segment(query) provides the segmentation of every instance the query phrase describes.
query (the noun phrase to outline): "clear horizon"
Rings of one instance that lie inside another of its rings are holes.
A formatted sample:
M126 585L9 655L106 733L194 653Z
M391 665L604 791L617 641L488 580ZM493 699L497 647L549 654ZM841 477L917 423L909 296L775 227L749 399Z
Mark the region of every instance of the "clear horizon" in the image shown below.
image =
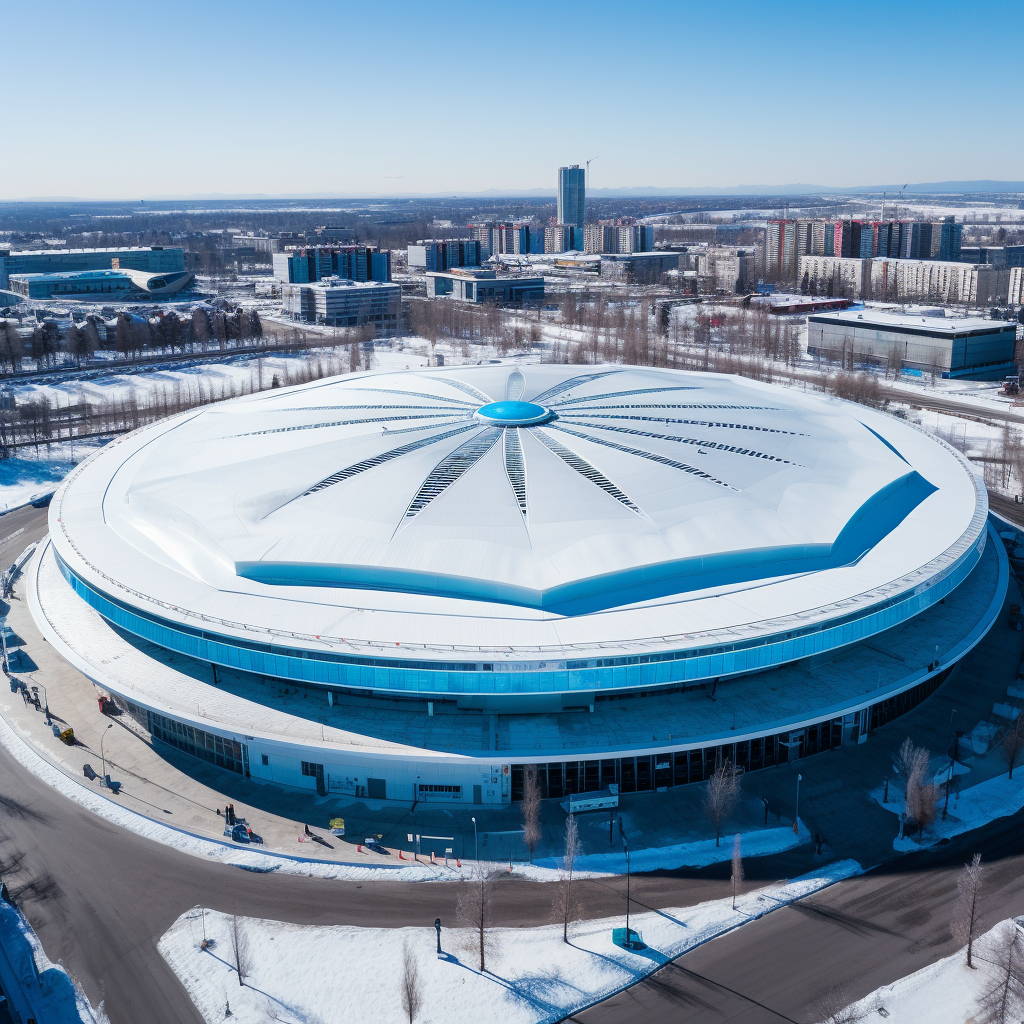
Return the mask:
M965 10L951 3L857 4L834 9L790 1L765 8L744 0L725 11L658 0L623 9L607 1L571 9L526 2L512 9L454 1L441 12L402 1L381 10L322 1L289 10L263 0L154 8L112 0L82 6L61 1L14 7L6 13L6 81L14 96L8 155L0 170L0 200L60 197L121 200L142 196L431 195L552 190L557 166L592 160L590 187L712 189L804 183L839 189L889 183L1022 179L1024 145L1009 116L1015 93L991 71L1006 61L998 40L1017 38L1024 27L1024 5L999 0ZM969 81L994 82L995 97L982 102ZM565 39L573 39L573 53L560 60Z

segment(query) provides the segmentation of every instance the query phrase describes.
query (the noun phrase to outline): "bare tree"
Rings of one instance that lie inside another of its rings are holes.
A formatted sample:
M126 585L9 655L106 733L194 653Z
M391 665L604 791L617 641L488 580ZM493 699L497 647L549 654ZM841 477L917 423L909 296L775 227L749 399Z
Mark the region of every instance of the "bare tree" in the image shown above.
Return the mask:
M972 958L974 933L978 911L978 902L983 873L980 853L975 853L971 863L962 869L957 878L958 897L950 927L953 939L959 944L967 946L967 967L973 968Z
M1017 718L1013 721L1002 742L1002 755L1009 768L1009 779L1012 779L1012 773L1017 761L1024 746L1024 713L1018 713Z
M570 922L578 921L582 916L582 908L573 890L574 862L580 851L578 827L575 817L570 813L566 821L565 832L565 843L560 881L556 889L553 907L553 913L556 920L560 918L563 923L563 941L568 943L568 930Z
M235 963L239 986L243 986L245 979L252 970L252 955L248 936L237 915L232 915L230 939L232 952Z
M460 890L457 902L457 917L475 933L474 945L477 949L480 973L486 971L486 955L493 947L493 937L490 933L492 910L492 890L494 878L494 872L483 865L478 864L474 870L470 883Z
M847 1004L843 988L840 984L832 987L817 1005L817 1017L825 1024L854 1024L858 1019L858 1015L851 1006Z
M916 746L909 737L904 740L897 755L893 766L897 787L906 796L909 779L916 773L923 777L931 757L926 749Z
M1024 937L1019 926L1011 921L1005 926L1009 929L996 943L988 962L994 966L995 983L980 999L979 1013L975 1018L978 1024L1015 1024L1024 1017Z
M403 1010L407 1017L409 1024L413 1024L422 1006L423 999L421 982L415 958L408 941L403 944L403 969L401 985L401 993Z
M536 765L528 765L524 766L523 793L520 803L523 825L523 840L529 851L531 865L535 847L540 839L539 815L540 805L540 790L538 782Z
M720 845L721 828L724 822L731 813L737 801L739 788L739 776L730 761L726 761L717 767L707 783L703 801L705 814L716 829L716 847Z
M939 787L927 779L927 771L930 760L930 753L922 748L918 748L918 753L906 786L906 814L917 823L923 833L924 829L933 822L936 816L936 807L939 796Z
M732 909L736 910L736 901L740 884L744 878L741 850L741 838L739 834L735 834L733 844L731 881L732 891Z

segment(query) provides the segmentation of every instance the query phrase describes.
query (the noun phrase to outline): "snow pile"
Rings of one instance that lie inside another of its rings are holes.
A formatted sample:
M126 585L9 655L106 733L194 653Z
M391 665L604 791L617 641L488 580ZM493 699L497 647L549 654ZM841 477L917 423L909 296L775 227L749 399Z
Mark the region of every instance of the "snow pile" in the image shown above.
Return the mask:
M20 911L7 903L0 901L0 985L11 1006L24 1019L30 1018L61 1024L95 1024L96 1016L63 967L52 963L47 957L38 938Z
M360 1020L403 1021L401 990L404 950L408 948L423 990L418 1024L471 1020L475 1024L534 1024L557 1021L637 982L666 962L707 941L862 870L856 862L843 861L813 874L741 896L734 911L728 899L682 908L630 915L630 927L641 934L647 948L632 953L612 944L612 929L625 925L622 917L581 922L572 929L570 945L563 942L561 924L532 928L493 929L486 973L479 973L474 931L443 925L441 957L437 955L434 927L405 928L313 927L250 919L238 921L249 947L251 963L247 987L239 987L232 952L230 916L210 911L192 911L178 919L157 945L208 1023L223 1020L227 1003L239 1024L277 1018L331 1024ZM209 952L199 949L205 931L216 942Z
M672 870L684 867L701 867L730 860L732 855L731 837L723 837L719 845L712 839L654 848L631 850L629 860L630 872L647 872L659 870ZM801 822L799 835L790 827L771 828L742 833L742 849L744 858L765 856L785 851L810 841L810 833ZM607 853L587 854L577 857L574 868L580 875L624 874L626 870L626 855L620 849ZM516 874L541 880L561 866L558 858L537 858L532 866L515 867Z
M942 820L942 810L945 803L945 783L948 773L939 771L934 780L941 787L936 820L926 828L924 835L894 839L893 848L900 852L907 852L934 845L943 839L951 838L970 831L999 818L1014 814L1024 806L1024 768L1014 780L1009 779L1008 774L998 776L961 791L950 792L947 818ZM871 795L887 810L891 811L898 819L905 808L903 797L891 786L888 803L882 803L883 789L877 788Z
M1012 920L1005 920L974 941L973 970L966 967L966 947L952 955L901 979L890 985L881 987L848 1008L848 1016L842 1017L851 1021L885 1021L889 1024L919 1024L926 1021L936 1023L981 1020L980 1005L987 995L999 986L999 948L1011 935L1017 924ZM1019 1019L1019 1014L1008 1019Z

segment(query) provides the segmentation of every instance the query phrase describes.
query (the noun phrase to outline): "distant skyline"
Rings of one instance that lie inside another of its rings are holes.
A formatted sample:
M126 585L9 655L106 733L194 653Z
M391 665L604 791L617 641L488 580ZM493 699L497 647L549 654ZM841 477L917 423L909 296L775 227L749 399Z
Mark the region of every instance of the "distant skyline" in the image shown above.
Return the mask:
M313 0L297 8L261 0L151 5L105 0L87 5L41 1L4 10L8 126L0 176L0 199L69 196L92 199L168 196L528 194L538 189L554 194L558 166L591 161L590 188L748 192L806 181L839 191L880 182L1019 181L1024 151L1006 45L1024 31L1024 5L1015 2L816 5L802 2L757 3L740 0L726 7L680 2L483 5L454 0L440 8L398 0L385 7ZM564 39L576 40L574 54L565 54Z

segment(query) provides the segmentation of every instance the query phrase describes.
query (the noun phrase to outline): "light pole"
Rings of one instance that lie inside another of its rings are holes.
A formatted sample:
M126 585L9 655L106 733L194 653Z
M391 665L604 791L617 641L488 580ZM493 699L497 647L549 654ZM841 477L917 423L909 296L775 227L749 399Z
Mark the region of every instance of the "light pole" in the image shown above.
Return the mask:
M479 854L478 837L477 822L475 816L471 818L474 828L475 856L476 863L479 863Z
M802 774L798 774L797 778L796 799L796 806L793 829L794 834L798 834L799 828L798 824L799 820L799 801L800 783L802 780Z
M108 731L113 727L113 723L110 723L106 728L101 735L101 756L103 771L103 778L106 779L104 747L104 743L106 731Z
M631 937L629 924L630 906L630 877L629 850L627 841L622 824L622 817L618 818L619 828L622 845L626 856L626 945L631 947Z
M45 684L40 684L41 687L44 693L44 708L46 724L51 725L51 719L48 707L48 701Z

